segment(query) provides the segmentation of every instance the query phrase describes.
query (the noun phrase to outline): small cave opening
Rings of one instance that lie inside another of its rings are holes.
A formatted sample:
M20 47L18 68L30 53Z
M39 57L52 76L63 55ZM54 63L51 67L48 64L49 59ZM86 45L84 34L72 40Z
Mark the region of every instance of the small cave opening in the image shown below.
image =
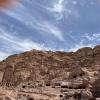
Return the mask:
M47 86L52 86L49 84L49 83L45 85Z
M26 88L25 84L24 86L23 84L22 88Z
M81 78L83 75L84 74L80 74Z
M67 88L72 89L73 89L71 86Z
M31 85L31 83L28 83L28 85Z
M84 85L82 85L77 88L81 89L86 89L86 86Z
M6 83L6 86L8 86L8 83Z
M52 88L57 88L54 86L52 86Z
M74 75L73 78L76 78L78 76Z
M34 98L28 98L28 100L34 100Z
M68 88L68 86L61 86L61 88Z
M84 85L80 85L80 86L73 88L76 89L86 89L86 86Z
M60 94L59 97L63 97L64 96Z

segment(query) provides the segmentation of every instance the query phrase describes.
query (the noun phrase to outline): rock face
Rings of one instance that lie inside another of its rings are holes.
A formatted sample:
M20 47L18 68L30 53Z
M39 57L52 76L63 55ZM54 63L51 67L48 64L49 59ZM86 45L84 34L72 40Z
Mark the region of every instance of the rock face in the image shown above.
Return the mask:
M42 51L34 50L20 54L18 54L10 56L6 59L0 62L0 80L1 94L4 92L5 97L9 93L4 91L13 91L12 96L10 93L10 99L13 98L13 100L32 100L32 98L34 98L33 100L96 100L92 98L100 98L100 50L100 46L97 46L93 48L88 47L82 48L75 52L62 52L58 51L54 52L50 51ZM15 89L18 92L14 92Z

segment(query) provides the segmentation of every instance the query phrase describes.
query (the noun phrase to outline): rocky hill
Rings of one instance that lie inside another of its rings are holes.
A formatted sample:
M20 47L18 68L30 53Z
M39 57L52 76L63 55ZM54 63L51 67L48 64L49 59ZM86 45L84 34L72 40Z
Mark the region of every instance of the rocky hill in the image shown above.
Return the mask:
M54 52L50 51L44 51L34 50L22 53L23 54L18 54L10 56L6 59L0 62L0 88L1 98L5 97L6 99L8 95L9 100L95 100L96 98L100 98L100 47L99 45L93 48L88 47L82 48L78 50L75 52L64 52L58 51ZM14 91L9 95L7 91ZM31 98L28 97L32 96L31 97Z

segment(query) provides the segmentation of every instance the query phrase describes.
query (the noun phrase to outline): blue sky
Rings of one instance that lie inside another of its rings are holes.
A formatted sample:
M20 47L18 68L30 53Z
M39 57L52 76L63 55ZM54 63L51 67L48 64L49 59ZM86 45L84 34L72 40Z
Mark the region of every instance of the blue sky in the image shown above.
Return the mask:
M57 51L55 50L68 51L75 51L79 48L87 46L92 47L96 45L100 44L100 0L18 0L21 1L16 3L18 4L14 7L9 9L3 9L3 10L0 14L0 60L4 59L8 56L12 54L20 53L26 51L33 50L31 49L46 50L50 50Z

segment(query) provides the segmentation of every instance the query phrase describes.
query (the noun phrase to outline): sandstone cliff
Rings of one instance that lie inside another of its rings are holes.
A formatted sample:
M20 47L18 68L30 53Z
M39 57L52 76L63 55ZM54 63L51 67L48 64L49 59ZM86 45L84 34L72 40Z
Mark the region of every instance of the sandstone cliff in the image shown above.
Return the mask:
M54 52L50 51L44 51L34 50L22 53L23 54L18 54L10 56L6 59L0 62L0 83L1 87L16 89L22 88L23 91L23 88L27 87L26 83L27 84L30 86L31 83L33 87L40 87L45 88L49 87L50 88L49 91L52 88L59 92L58 93L61 97L59 98L71 98L73 95L73 98L77 97L80 93L82 90L83 97L89 98L84 100L90 100L90 98L96 97L100 97L100 52L100 47L99 45L93 48L88 47L82 48L80 49L75 52L62 52L58 51ZM63 99L65 100L75 100L73 99ZM59 100L57 99L49 99L52 100ZM55 89L59 89L60 90L57 90ZM62 99L58 99L61 100L63 100ZM23 85L24 83L24 87ZM60 94L61 92L61 96Z

